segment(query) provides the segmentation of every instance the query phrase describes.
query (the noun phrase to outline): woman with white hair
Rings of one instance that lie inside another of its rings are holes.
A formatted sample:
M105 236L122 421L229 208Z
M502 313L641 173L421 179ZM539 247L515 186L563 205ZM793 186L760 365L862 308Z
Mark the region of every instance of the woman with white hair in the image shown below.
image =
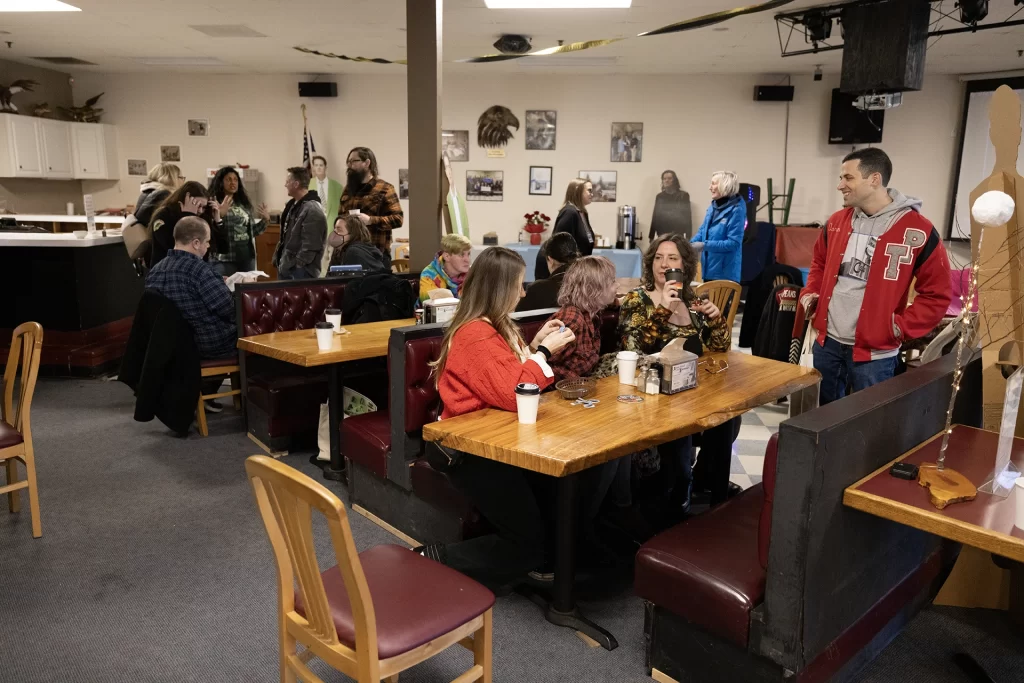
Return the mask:
M742 245L747 216L745 202L738 194L739 184L737 174L727 171L720 171L712 175L709 189L713 200L698 231L691 240L694 248L701 252L700 259L702 276L705 281L716 280L728 280L739 282L741 277Z

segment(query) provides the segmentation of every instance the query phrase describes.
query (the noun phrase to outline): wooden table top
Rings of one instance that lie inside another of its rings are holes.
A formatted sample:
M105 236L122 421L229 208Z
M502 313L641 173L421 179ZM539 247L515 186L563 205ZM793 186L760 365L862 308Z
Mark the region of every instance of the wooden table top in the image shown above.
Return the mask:
M1006 499L979 491L975 500L950 505L940 511L930 503L928 491L916 482L895 478L888 473L892 464L901 461L917 464L936 462L941 442L941 433L928 441L874 472L845 490L843 501L845 505L859 510L1018 561L1024 561L1024 531L1014 526L1015 500L1013 491ZM998 433L957 425L950 436L945 465L965 475L975 486L981 486L992 474L998 442ZM1010 459L1024 471L1024 439L1016 438Z
M240 350L274 358L300 366L312 367L379 357L387 355L391 329L416 324L412 318L343 326L350 334L335 334L332 349L328 351L319 351L314 329L279 332L240 338L237 345Z
M698 369L698 387L671 396L639 394L632 386L619 384L617 376L598 380L595 398L601 401L595 408L587 409L561 398L556 390L541 395L537 424L521 426L515 413L490 408L423 426L423 437L465 452L553 476L565 476L639 450L693 434L720 424L748 410L819 383L820 374L812 369L752 356L736 351L723 354L713 354L717 359L727 358L730 368L718 374L709 374L702 365ZM641 395L645 402L634 404L617 402L616 397L625 394Z

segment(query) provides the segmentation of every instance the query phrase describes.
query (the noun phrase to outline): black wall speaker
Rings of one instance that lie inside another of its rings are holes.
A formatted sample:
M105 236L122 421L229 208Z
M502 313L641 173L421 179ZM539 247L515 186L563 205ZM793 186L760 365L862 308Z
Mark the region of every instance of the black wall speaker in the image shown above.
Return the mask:
M337 83L333 82L298 82L299 97L337 97Z
M772 101L789 102L793 100L794 94L794 86L755 86L754 97L754 101Z
M884 2L850 6L842 11L842 21L845 33L842 65L841 90L845 93L860 94L896 92L920 90L923 83L930 11L930 0L888 0Z
M857 96L844 93L838 88L832 90L832 96L829 129L829 143L846 145L863 144L874 144L882 141L885 114L884 110L869 111L859 110L852 105Z

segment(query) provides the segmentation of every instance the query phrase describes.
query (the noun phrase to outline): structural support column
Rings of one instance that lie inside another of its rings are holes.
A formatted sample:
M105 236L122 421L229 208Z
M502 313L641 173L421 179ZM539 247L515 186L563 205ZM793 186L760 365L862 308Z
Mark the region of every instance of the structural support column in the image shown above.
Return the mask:
M408 221L410 241L410 269L415 272L430 264L440 246L441 230L440 198L441 186L440 158L441 150L442 32L443 0L406 0L407 48L408 151L410 192Z

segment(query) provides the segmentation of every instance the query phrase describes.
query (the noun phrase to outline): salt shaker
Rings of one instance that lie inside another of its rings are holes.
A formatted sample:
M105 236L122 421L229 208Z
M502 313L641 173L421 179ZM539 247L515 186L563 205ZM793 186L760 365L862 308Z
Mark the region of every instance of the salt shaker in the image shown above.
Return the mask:
M656 394L660 393L660 376L657 368L653 367L647 369L645 385L645 393L650 394Z

